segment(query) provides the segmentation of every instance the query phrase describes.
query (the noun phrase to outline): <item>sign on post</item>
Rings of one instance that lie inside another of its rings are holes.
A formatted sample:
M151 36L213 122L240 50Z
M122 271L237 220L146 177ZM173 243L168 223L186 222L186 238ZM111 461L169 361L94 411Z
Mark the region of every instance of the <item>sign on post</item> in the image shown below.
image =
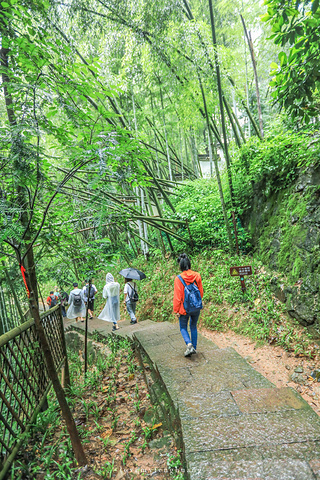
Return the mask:
M239 276L240 278L242 290L244 292L246 289L244 278L244 276L248 275L252 275L252 267L249 265L245 266L240 266L230 267L230 275L236 277L234 276Z
M240 266L236 267L230 267L230 275L233 276L239 276L252 275L252 267L250 266Z

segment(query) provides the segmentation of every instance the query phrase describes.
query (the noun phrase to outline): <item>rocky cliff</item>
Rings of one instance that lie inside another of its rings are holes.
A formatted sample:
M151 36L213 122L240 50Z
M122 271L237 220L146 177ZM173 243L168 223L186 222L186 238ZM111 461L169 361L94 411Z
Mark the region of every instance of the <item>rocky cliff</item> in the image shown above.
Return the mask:
M309 329L314 338L320 338L320 165L302 170L293 184L284 189L280 189L270 194L266 185L263 181L258 184L253 185L253 195L249 203L250 207L245 210L242 216L243 222L250 234L254 248L258 251L262 259L273 271L277 272L271 280L275 293L281 301L286 303L288 313Z

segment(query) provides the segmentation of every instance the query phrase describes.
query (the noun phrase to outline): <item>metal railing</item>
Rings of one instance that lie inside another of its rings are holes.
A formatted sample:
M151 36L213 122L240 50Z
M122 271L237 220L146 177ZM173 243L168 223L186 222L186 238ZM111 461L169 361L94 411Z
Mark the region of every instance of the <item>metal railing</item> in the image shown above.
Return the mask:
M33 318L0 337L0 480L4 478L12 463L28 431L35 420L37 414L46 400L46 396L51 386L41 345ZM41 315L41 319L53 357L56 369L59 370L63 364L67 367L67 358L63 324L60 305L59 305Z

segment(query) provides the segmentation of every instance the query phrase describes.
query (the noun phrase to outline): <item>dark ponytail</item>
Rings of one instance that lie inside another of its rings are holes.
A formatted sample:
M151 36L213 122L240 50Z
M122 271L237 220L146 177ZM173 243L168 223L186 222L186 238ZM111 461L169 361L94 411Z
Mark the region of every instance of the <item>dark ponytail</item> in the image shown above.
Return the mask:
M179 264L180 268L181 271L185 271L191 269L191 264L190 260L186 254L184 253L180 255L179 256L177 260Z

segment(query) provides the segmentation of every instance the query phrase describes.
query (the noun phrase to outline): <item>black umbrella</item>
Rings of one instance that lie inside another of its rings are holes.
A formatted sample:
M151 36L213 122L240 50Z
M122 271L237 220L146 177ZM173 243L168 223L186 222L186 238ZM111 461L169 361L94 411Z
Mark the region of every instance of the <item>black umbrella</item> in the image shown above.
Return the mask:
M129 278L135 280L141 280L147 277L146 276L143 272L142 272L136 269L129 267L131 268L127 268L120 271L119 274L126 278Z

